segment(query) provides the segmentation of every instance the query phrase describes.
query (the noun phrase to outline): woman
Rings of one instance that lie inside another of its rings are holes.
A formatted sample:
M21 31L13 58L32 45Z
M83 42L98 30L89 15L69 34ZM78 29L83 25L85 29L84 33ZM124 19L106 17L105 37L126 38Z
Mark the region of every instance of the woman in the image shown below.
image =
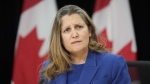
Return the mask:
M66 5L60 9L56 15L53 26L51 35L50 48L48 60L44 61L42 67L40 74L41 80L44 80L44 84L130 84L130 78L126 62L122 55L120 56L113 54L108 53L107 49L105 49L104 44L99 42L98 42L95 30L95 27L92 21L88 15L84 10L77 6L73 5Z

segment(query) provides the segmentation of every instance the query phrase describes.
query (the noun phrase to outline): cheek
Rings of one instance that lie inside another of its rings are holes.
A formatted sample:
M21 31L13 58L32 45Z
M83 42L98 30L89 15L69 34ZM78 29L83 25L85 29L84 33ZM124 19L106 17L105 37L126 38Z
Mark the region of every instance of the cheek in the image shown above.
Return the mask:
M85 34L83 38L84 40L86 45L90 44L89 43L90 34L86 34L86 36Z
M82 36L82 38L86 40L89 40L89 37L92 35L88 32L86 32L82 33L83 38Z
M67 48L65 47L69 45L69 40L67 36L63 36L62 34L62 42L64 47Z
M89 37L85 37L86 43L89 44Z

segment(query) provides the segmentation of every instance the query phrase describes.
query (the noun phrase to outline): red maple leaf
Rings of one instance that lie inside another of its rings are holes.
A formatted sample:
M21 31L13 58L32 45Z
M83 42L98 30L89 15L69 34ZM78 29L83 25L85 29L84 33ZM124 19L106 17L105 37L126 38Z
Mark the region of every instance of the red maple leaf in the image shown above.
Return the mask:
M18 46L15 57L14 62L13 80L15 83L16 84L37 84L37 83L39 80L39 71L41 67L41 63L47 58L44 58L48 55L46 55L41 58L40 58L38 54L39 52L39 50L43 42L43 40L40 40L37 38L36 29L35 27L34 29L29 35L24 38L20 36L19 39Z
M101 30L103 31L99 34L98 35L98 41L103 44L105 44L105 47L111 51L112 46L112 42L108 39L106 28L103 29L105 30Z
M124 46L122 48L117 54L119 55L123 55L127 61L133 61L137 60L136 53L137 52L132 52L131 47L131 45L132 41L131 41ZM108 28L104 28L104 30L102 30L102 31L98 36L98 41L101 43L103 43L102 39L103 40L106 42L106 46L105 47L110 50L111 53L112 49L113 45L112 46L113 41L112 43L108 38L107 34L107 30L106 29ZM104 38L103 39L103 37L104 37Z
M128 44L126 45L117 53L124 56L127 61L133 61L137 60L137 57L135 56L137 56L135 52L132 52L131 47L132 41L128 42L130 43L126 43Z

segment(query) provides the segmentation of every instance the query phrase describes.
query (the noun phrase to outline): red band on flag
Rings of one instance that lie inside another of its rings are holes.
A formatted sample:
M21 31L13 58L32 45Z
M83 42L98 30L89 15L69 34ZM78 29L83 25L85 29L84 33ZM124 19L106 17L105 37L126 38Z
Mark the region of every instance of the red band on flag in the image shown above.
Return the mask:
M24 0L23 7L22 13L23 12L28 9L40 2L42 0Z
M95 6L94 13L97 12L97 11L102 9L107 6L110 2L110 0L96 0Z

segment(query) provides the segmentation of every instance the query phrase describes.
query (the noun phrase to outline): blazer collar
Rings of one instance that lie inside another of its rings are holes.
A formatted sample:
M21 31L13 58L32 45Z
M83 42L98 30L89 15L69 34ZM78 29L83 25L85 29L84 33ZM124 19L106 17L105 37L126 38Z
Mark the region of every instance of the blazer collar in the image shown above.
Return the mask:
M56 84L68 84L66 83L67 81L67 73L65 72L59 75L55 78L56 82Z
M90 84L90 83L92 79L96 73L96 72L99 68L99 66L96 66L96 53L90 50L89 50L88 54L84 67L81 75L79 80L79 84Z
M78 84L89 84L96 73L96 72L99 68L99 66L96 66L96 58L95 54L97 53L95 53L90 50L89 50L87 58L82 72L80 77L79 82ZM66 72L61 74L57 77L56 78L56 84L68 84L66 83L67 81L67 73Z

